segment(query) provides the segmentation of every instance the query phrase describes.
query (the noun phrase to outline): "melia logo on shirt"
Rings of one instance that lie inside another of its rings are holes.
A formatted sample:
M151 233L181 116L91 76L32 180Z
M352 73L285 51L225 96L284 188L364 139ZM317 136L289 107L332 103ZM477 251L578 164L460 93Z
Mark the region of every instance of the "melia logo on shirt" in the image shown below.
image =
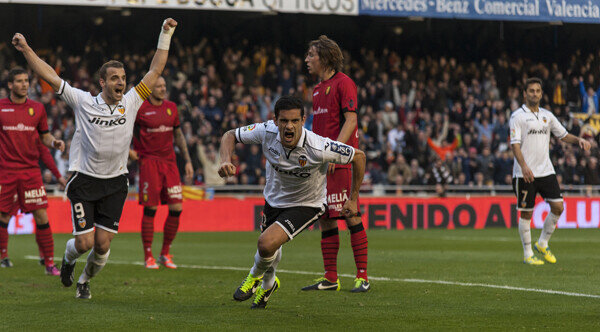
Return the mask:
M101 126L111 127L112 126L124 125L126 123L126 119L125 117L117 118L119 119L103 120L99 117L95 117L90 120L88 120L90 123L95 124Z

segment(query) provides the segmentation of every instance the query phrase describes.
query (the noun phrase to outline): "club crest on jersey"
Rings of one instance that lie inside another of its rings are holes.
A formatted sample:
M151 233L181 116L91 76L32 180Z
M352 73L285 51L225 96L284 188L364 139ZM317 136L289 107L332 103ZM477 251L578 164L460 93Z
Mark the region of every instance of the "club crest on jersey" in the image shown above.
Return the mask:
M86 222L85 218L79 218L78 221L78 225L82 228L84 228L86 226Z
M325 93L327 96L329 94L331 87L332 86L328 86Z
M173 115L172 114L172 112L170 108L166 108L168 109L166 111L169 116Z
M301 155L298 160L299 164L301 167L305 167L305 166L307 163L307 157L305 155Z
M547 123L547 119L548 118L544 117L542 118L544 123Z
M35 113L33 108L29 108L28 110L28 114L31 116L34 116Z
M125 108L121 106L122 107L120 107L116 110L120 111L118 112L123 115L125 112Z

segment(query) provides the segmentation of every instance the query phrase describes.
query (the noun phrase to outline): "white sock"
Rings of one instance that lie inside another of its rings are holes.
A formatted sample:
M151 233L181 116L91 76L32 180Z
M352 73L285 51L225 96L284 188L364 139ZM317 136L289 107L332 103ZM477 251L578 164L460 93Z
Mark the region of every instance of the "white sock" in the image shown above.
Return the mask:
M79 253L75 246L75 239L73 238L69 240L68 240L66 244L65 257L66 262L69 264L73 264L82 254L83 253Z
M530 219L526 219L520 218L519 220L519 224L518 228L522 243L524 252L524 258L527 258L533 256L533 253L531 245L531 236L530 225L531 221Z
M560 218L560 214L559 217L551 212L549 212L544 222L543 229L541 233L539 238L538 243L540 247L545 248L548 246L548 242L554 231L559 218Z
M277 253L276 253L271 257L266 257L268 258L261 257L258 251L258 249L255 255L255 262L251 270L250 271L251 277L255 278L263 276L266 271L271 265L276 258L277 257Z
M271 265L264 274L263 277L262 288L266 290L272 288L275 282L275 274L277 266L281 259L282 255L282 247L280 247L276 253L276 257L273 261Z
M98 274L100 270L104 267L108 259L110 253L110 249L103 255L97 254L93 248L88 255L87 262L80 276L78 283L84 283L88 281L93 277Z

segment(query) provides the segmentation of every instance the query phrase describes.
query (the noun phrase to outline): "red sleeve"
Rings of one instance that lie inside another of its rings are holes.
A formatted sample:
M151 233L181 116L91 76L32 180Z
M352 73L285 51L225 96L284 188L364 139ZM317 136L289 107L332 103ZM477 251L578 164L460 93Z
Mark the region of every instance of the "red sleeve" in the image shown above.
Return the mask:
M357 89L355 84L350 78L346 77L345 79L340 82L339 88L339 92L341 108L341 112L356 112L357 108Z
M37 129L39 133L45 133L49 131L47 119L47 115L44 108L42 104L39 104L39 107L35 107L41 112L40 120L39 120Z
M177 106L175 103L171 103L172 105L174 117L174 123L173 127L176 128L180 127L180 120L178 112Z
M49 150L46 146L45 147L39 138L38 141L38 147L40 158L44 164L52 173L55 177L57 179L61 177L61 175Z

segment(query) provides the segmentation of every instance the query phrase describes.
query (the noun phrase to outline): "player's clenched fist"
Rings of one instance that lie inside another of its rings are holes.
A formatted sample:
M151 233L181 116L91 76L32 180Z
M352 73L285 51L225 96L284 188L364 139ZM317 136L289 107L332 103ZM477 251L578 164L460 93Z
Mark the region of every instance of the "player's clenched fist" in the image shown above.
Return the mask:
M163 23L163 28L165 31L169 31L171 28L175 28L176 27L178 23L174 19L170 18L167 18Z
M236 173L236 167L232 164L228 162L224 163L222 163L219 169L218 174L223 178L235 175Z
M64 141L60 140L57 140L53 141L53 147L57 149L62 152L64 152L65 148L65 144Z
M13 35L12 43L18 51L23 52L28 46L28 45L24 36L20 33L15 33L14 37Z

